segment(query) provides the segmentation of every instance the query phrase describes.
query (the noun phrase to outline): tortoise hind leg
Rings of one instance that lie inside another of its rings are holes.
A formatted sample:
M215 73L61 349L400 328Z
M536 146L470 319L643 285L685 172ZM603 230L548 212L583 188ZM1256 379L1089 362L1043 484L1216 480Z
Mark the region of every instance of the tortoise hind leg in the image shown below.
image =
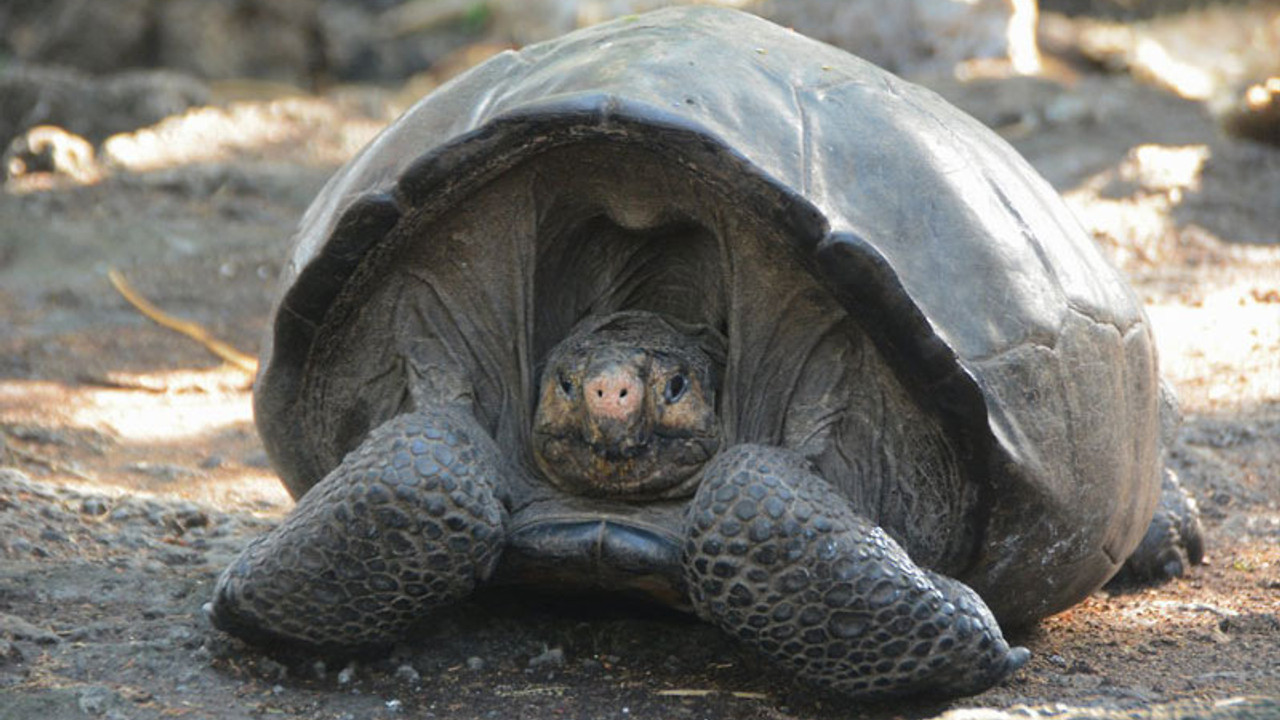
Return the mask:
M1204 538L1197 504L1181 486L1174 472L1167 468L1163 470L1161 495L1157 509L1140 544L1126 561L1115 579L1122 582L1143 582L1162 581L1182 576L1191 565L1200 564L1204 556Z
M492 572L501 552L506 512L494 494L502 463L496 446L471 417L449 411L407 413L380 426L332 472L305 495L281 525L251 543L219 578L210 612L214 626L249 640L281 639L319 646L358 646L390 642L432 608L465 597Z
M1027 661L1027 650L1008 647L993 616L974 591L959 582L917 567L900 547L880 529L863 518L798 456L790 451L771 447L745 445L732 448L710 464L692 505L684 558L686 579L698 613L796 671L802 678L852 696L869 697L907 694L973 694L988 687Z

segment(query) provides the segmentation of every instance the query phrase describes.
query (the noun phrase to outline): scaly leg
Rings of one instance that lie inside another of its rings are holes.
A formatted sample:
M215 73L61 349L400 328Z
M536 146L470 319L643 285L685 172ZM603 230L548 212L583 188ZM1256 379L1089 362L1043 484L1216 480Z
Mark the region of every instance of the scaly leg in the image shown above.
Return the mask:
M1181 486L1174 472L1167 468L1163 470L1160 502L1140 544L1126 561L1117 577L1120 581L1143 582L1159 582L1182 576L1193 565L1202 563L1204 555L1204 538L1197 504Z
M848 503L797 454L778 448L742 444L719 456L707 469L692 506L684 557L686 581L699 614L797 672L801 678L852 696L869 697L914 693L948 695L972 694L984 690L1027 661L1027 650L1008 647L991 612L973 590L957 581L917 567L902 548L874 524L856 514Z
M390 642L434 607L466 597L493 571L502 550L506 512L494 494L503 463L495 444L470 416L451 411L426 411L398 416L377 428L326 477L305 495L279 527L252 542L219 578L210 614L215 626L249 640L281 639L321 646L357 646Z

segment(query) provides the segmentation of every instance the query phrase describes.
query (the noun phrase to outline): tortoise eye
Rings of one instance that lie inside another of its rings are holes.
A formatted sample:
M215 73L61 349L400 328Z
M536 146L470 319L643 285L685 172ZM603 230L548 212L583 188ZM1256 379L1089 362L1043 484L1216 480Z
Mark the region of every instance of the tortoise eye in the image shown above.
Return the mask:
M559 387L565 396L572 398L574 387L573 383L562 375L561 374L558 378Z
M688 385L686 378L682 374L677 374L670 378L664 390L664 398L667 403L674 403L680 399L686 392Z

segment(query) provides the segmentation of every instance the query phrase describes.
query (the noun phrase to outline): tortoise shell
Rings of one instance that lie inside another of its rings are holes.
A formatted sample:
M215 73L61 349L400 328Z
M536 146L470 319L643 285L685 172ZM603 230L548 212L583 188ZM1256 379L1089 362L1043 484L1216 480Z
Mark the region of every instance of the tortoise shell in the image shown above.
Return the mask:
M626 18L493 58L419 101L334 176L304 216L288 263L255 391L255 417L268 452L293 496L301 496L376 426L442 392L465 400L516 466L530 467L527 446L541 362L577 321L594 313L647 309L723 338L720 410L727 441L778 444L801 450L865 513L905 544L915 560L975 587L1002 623L1019 625L1063 609L1092 592L1114 573L1143 536L1159 492L1159 389L1154 343L1140 303L1045 180L998 136L936 95L841 51L744 13L692 6Z

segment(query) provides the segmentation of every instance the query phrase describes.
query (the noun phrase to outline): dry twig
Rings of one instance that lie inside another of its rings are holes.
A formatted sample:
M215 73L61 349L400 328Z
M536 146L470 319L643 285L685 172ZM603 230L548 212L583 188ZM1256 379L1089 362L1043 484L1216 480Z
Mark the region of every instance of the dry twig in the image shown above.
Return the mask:
M145 316L163 327L176 331L198 342L218 357L252 375L257 372L257 363L256 359L217 339L201 325L169 315L157 307L136 291L116 269L112 268L108 270L108 277L114 288L136 309Z

